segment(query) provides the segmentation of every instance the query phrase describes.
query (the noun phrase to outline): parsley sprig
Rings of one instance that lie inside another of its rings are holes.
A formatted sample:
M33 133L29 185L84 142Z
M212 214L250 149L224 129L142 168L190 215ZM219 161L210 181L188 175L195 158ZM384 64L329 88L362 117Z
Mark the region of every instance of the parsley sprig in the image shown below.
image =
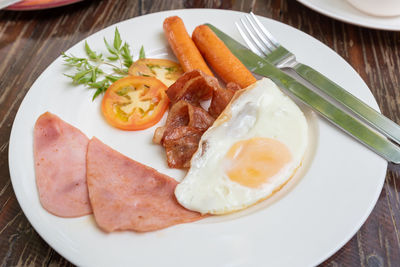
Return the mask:
M92 50L87 42L85 42L84 48L87 57L77 57L71 54L62 53L62 57L67 65L73 67L75 71L73 75L65 74L65 75L71 78L75 85L82 84L91 89L96 89L92 99L93 100L99 95L106 91L109 86L114 82L128 75L128 70L133 62L133 56L128 43L122 41L117 27L114 34L114 38L111 44L104 38L104 43L109 54L105 56ZM139 53L139 58L145 58L145 54L143 46L142 46ZM108 69L103 67L108 66Z

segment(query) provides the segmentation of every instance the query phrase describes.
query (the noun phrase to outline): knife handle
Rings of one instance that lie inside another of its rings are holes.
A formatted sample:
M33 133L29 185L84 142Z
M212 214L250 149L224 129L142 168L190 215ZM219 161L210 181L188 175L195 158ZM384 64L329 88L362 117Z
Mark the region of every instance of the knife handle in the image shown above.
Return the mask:
M395 123L386 117L379 113L359 99L314 69L304 64L299 63L292 68L300 75L300 76L315 86L320 90L353 112L371 126L387 136L400 145L400 126Z
M331 122L380 155L388 161L398 164L400 163L400 148L385 137L369 128L369 127L357 119L340 109L300 83L293 79L290 79L287 84L289 91L306 104L310 105L315 110Z

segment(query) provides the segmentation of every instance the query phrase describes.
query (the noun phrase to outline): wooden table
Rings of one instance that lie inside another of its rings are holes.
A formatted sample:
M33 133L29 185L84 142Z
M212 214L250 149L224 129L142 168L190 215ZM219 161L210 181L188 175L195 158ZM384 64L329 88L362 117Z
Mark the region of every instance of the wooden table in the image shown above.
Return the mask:
M91 1L87 0L70 6L48 10L24 12L0 11L0 266L32 265L51 266L58 265L69 266L71 264L46 244L31 226L21 210L11 186L8 164L8 146L11 127L20 103L33 83L46 67L64 51L80 40L110 25L133 17L164 10L187 8L214 8L238 10L246 12L252 11L257 14L283 22L301 30L323 42L334 50L354 67L370 88L384 114L400 124L400 32L392 32L373 30L350 25L328 18L313 11L292 0L193 1L127 0L113 0ZM389 165L385 183L377 204L366 222L355 236L333 256L324 262L321 266L400 266L400 197L399 166Z

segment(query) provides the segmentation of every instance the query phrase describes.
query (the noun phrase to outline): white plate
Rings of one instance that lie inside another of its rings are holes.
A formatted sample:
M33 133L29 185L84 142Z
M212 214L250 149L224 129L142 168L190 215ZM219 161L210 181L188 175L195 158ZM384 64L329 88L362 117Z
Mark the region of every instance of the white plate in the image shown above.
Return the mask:
M400 16L388 17L382 17L369 15L360 11L354 7L345 0L297 0L297 1L314 10L320 13L339 20L342 21L357 25L375 29L387 30L396 31L400 31Z
M26 95L16 116L10 139L9 164L12 183L18 200L26 216L43 239L68 260L80 266L288 266L305 266L316 265L334 253L352 237L365 221L375 204L384 182L387 164L384 160L323 120L314 116L304 109L311 124L312 140L309 156L301 171L301 176L288 192L275 201L265 201L248 211L228 216L217 216L193 223L179 225L151 233L137 234L133 232L103 233L96 227L92 216L72 219L59 218L48 213L41 207L35 183L32 142L34 124L39 115L46 111L51 111L80 129L90 137L95 135L107 144L134 159L178 179L183 178L183 172L167 168L162 148L151 143L152 129L140 132L125 132L111 128L103 119L99 108L100 98L91 101L92 91L70 85L70 80L61 74L67 70L59 57L40 76ZM135 52L143 44L147 51L160 51L167 46L162 30L162 22L167 16L178 15L183 19L190 33L196 25L207 22L212 23L239 40L234 24L243 13L221 10L191 9L156 13L128 20L105 29L87 38L88 43L96 50L103 49L103 35L111 40L116 25L125 40L134 45ZM298 59L317 69L374 107L378 106L369 89L355 71L333 51L315 39L291 27L269 19L260 19L282 43L298 55ZM68 51L76 55L83 55L83 40Z

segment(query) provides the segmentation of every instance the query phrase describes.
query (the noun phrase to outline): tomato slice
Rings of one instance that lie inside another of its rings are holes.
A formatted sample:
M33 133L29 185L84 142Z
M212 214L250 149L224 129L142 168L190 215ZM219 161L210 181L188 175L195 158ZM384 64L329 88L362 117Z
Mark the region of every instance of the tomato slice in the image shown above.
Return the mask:
M129 76L115 82L107 89L102 101L102 112L108 123L117 128L124 130L142 130L150 127L156 124L162 117L168 107L169 101L168 97L165 92L168 88L160 81L153 77Z
M140 59L133 63L129 69L129 74L131 75L138 76L155 77L164 83L168 87L171 85L184 73L183 70L179 64L173 61L165 59L152 59L146 58L144 59Z

